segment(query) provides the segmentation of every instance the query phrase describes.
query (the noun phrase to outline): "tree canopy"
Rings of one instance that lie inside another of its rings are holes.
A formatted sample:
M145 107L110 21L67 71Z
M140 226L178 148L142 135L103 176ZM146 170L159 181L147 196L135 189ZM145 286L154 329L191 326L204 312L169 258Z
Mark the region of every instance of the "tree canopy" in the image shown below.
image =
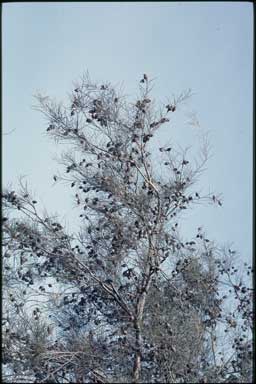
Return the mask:
M78 233L67 230L59 218L40 210L26 183L21 179L19 191L4 189L2 195L3 261L3 377L5 382L104 383L174 383L247 382L252 380L252 291L250 279L252 268L246 264L237 268L234 250L219 246L209 239L204 228L199 227L192 238L184 239L180 230L180 216L202 202L213 204L220 209L222 201L218 193L202 195L196 189L202 171L206 168L209 151L205 140L197 159L191 158L189 150L167 145L159 148L150 147L151 141L164 124L172 125L172 116L192 92L183 92L165 105L159 105L153 98L153 82L145 73L139 82L139 94L132 101L109 83L93 83L87 73L77 82L66 103L59 103L46 96L38 94L36 109L43 113L47 122L46 133L58 143L65 143L70 147L61 157L63 172L52 177L54 182L63 182L72 188L72 198L81 224Z

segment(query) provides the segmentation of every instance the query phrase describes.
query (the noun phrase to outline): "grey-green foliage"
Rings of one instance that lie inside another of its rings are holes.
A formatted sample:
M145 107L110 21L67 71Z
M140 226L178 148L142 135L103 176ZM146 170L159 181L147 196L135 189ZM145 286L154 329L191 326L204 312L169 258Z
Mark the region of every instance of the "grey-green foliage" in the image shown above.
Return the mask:
M251 338L252 314L252 289L246 286L230 258L232 251L222 250L209 240L201 227L187 240L182 239L179 229L180 216L198 203L205 201L221 206L221 198L217 194L199 195L195 190L197 180L207 161L207 146L203 147L199 162L190 161L189 153L168 145L157 148L158 169L149 145L164 124L169 123L181 104L190 94L186 92L157 109L152 97L152 82L143 74L136 99L131 101L109 84L96 85L85 75L70 96L70 101L65 104L37 95L37 108L46 116L48 123L47 133L58 142L69 144L72 148L61 156L61 163L65 166L63 174L53 176L54 182L63 181L71 186L81 226L79 233L70 233L57 217L41 213L38 204L22 181L18 192L6 189L2 193L3 215L4 326L3 330L4 368L4 380L11 382L17 379L32 382L94 382L102 383L135 382L230 382L235 379L245 381L251 375L249 343ZM250 276L251 268L247 267L246 271Z

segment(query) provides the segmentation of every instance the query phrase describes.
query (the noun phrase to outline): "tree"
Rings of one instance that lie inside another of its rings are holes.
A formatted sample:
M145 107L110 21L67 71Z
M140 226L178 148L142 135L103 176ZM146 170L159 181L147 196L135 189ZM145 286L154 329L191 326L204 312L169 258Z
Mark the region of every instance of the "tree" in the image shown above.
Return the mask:
M69 183L74 192L74 199L82 225L79 233L69 233L57 218L46 213L41 214L26 184L20 179L20 191L4 190L2 194L3 210L4 331L4 381L47 382L94 382L101 383L178 382L246 382L251 375L252 288L246 286L233 263L234 251L220 248L207 238L201 227L192 239L184 240L179 232L179 218L190 207L204 201L222 206L220 196L216 194L202 196L194 188L208 158L207 141L203 146L198 160L192 163L187 150L179 151L173 145L159 148L158 165L154 160L150 144L163 125L171 122L172 115L190 95L190 91L183 93L158 110L152 98L152 82L145 73L139 84L139 96L133 103L109 84L94 84L86 74L76 86L67 105L55 102L48 98L38 94L36 108L44 114L48 123L47 134L58 142L70 144L72 149L62 155L61 161L66 173L53 176L55 182L62 181ZM245 266L247 274L251 274L251 267Z

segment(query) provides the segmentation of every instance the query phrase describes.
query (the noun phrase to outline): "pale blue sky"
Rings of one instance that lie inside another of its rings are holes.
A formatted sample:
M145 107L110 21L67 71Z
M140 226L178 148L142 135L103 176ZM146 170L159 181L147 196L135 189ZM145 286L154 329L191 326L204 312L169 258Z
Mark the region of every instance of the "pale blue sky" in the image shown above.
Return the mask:
M187 233L193 232L197 225L203 225L209 231L209 237L222 243L232 242L243 258L250 259L252 248L252 126L253 8L250 2L220 2L190 3L176 2L114 3L65 2L59 3L7 3L3 5L2 19L3 101L3 132L15 131L3 137L3 184L15 183L19 175L27 175L27 180L41 202L51 211L58 212L73 223L75 216L70 197L70 189L62 186L52 187L52 176L60 168L52 159L58 149L44 134L46 127L43 117L30 107L34 104L33 95L39 90L57 98L64 98L72 88L72 83L88 69L93 79L110 81L115 84L123 83L128 94L135 92L137 83L143 72L156 79L154 94L164 102L167 97L189 88L196 93L180 113L177 126L163 130L161 140L177 141L181 145L194 144L199 130L209 131L213 155L208 164L208 169L202 178L201 185L204 191L214 190L223 194L224 203L222 208L201 207L189 212L184 224ZM187 113L196 111L201 128L189 126Z

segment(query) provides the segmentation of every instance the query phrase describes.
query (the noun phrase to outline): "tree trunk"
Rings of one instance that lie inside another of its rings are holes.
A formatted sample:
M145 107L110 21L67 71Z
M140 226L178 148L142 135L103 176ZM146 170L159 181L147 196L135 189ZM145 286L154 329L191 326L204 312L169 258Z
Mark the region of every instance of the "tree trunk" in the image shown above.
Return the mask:
M135 356L133 372L133 383L139 383L139 381L141 370L142 347L142 321L146 299L146 298L151 281L152 274L150 272L150 265L147 266L144 285L142 283L142 292L138 300L136 308L136 313L134 322L135 336Z

